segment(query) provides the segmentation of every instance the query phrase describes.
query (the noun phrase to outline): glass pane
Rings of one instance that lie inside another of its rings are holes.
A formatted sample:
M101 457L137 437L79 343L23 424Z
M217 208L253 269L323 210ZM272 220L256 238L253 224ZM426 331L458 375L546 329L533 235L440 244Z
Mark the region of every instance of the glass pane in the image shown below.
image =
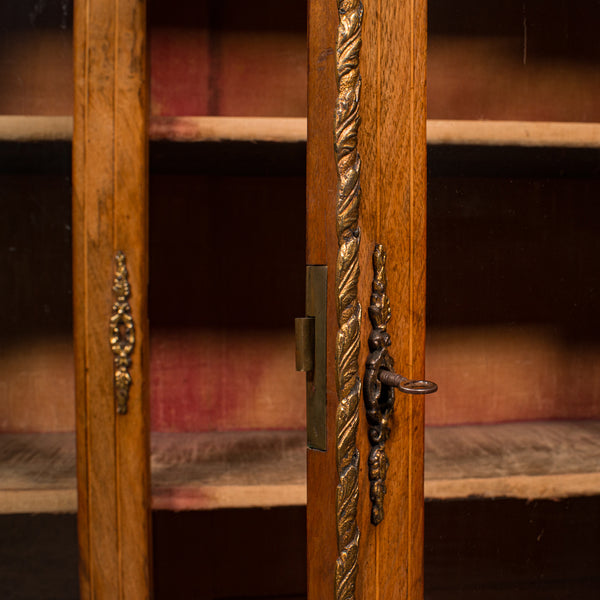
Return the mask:
M78 598L77 573L74 380L72 346L71 252L71 215L72 5L71 0L23 1L0 4L0 289L0 552L6 558L0 561L0 596L13 598Z

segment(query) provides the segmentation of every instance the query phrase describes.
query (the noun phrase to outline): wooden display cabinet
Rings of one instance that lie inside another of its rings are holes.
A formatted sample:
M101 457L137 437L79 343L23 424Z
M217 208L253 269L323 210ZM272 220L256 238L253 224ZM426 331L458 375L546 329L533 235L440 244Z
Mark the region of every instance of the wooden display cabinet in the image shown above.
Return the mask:
M307 489L304 376L294 371L293 318L304 314L304 263L335 265L334 219L335 167L331 150L335 88L333 42L337 25L336 2L317 0L307 2L185 2L177 7L155 0L147 5L91 1L79 4L73 41L70 6L56 1L37 13L34 4L0 9L8 29L0 42L0 146L7 246L1 269L13 292L4 296L3 356L0 368L1 513L75 513L76 504L70 252L74 257L79 449L79 521L82 597L145 598L153 586L157 598L306 598L306 556L311 600L333 597L335 465L330 455L309 453ZM368 483L363 465L358 521L363 535L356 598L367 597L377 547L381 569L403 574L401 585L380 590L384 598L420 598L423 584L420 557L425 536L425 598L493 597L499 587L518 598L534 592L592 597L598 583L590 541L580 543L578 567L549 544L566 566L560 580L545 584L537 571L502 572L511 539L501 536L502 524L540 520L549 528L599 529L593 510L600 488L600 394L596 202L599 190L600 104L599 46L593 28L600 15L595 4L446 2L429 0L428 59L427 375L441 386L425 410L425 533L420 485L422 404L398 403L391 453L403 472L389 474L390 502L407 519L379 534L368 524ZM404 107L405 66L417 80L424 75L424 12L416 1L412 39L404 30L400 4L374 9L365 2L362 59L362 118L363 192L360 297L363 304L361 374L366 345L371 245L383 239L391 250L392 352L399 368L417 376L422 366L422 253L424 218L419 202L423 98L418 94ZM108 319L115 299L112 288L117 250L125 251L136 330L128 415L115 414ZM71 244L69 194L73 46L75 50L74 237ZM398 342L411 319L416 332L411 351ZM362 405L358 443L365 461L368 449ZM416 203L404 209L398 189L403 186ZM335 389L330 385L329 428L334 421ZM412 249L413 273L406 275L406 242ZM465 542L466 513L478 527ZM410 130L414 137L401 142L389 133ZM525 526L514 542L527 547ZM413 238L402 237L411 214ZM390 535L401 552L386 552ZM398 443L412 431L413 447ZM308 492L308 551L304 536ZM337 333L331 313L330 340Z

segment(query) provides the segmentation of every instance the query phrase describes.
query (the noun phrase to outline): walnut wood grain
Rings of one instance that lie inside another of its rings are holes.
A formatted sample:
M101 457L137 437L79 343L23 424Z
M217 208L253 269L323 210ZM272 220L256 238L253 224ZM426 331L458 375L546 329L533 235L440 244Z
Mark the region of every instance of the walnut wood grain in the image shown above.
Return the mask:
M368 302L372 272L370 259L375 243L382 243L387 252L388 294L392 308L392 318L388 326L392 342L390 352L395 360L395 370L408 378L424 377L425 292L426 120L425 70L426 56L426 2L415 0L407 3L380 3L365 12L363 47L363 122L361 136L361 153L363 157L362 260L361 298L364 305ZM423 596L423 399L397 394L386 450L390 463L387 476L386 517L376 528L370 524L370 506L364 500L361 504L361 525L363 544L361 549L358 598L402 598L417 600ZM364 418L361 424L361 454L366 457L369 449ZM368 476L363 468L361 493L365 500L368 496ZM363 355L366 359L368 328L363 327Z
M145 3L134 0L89 0L75 5L74 34L75 72L75 98L73 160L73 224L74 284L80 567L81 596L85 599L141 599L150 597L149 508L149 416L147 392L147 363L148 357L146 291L147 287L147 119ZM136 329L136 340L130 371L133 381L130 391L128 413L117 417L113 388L113 359L109 341L109 321L113 299L114 258L117 250L126 254L131 290L130 303Z
M335 488L337 481L335 454L335 421L337 401L335 378L334 342L337 328L334 276L337 247L335 216L336 174L333 147L333 123L336 93L335 72L335 45L337 26L337 5L330 0L314 0L309 3L308 39L308 97L306 214L307 218L306 263L328 265L327 340L327 452L308 450L307 457L307 584L309 600L334 599L334 576L337 553L335 507Z
M363 88L361 103L362 124L359 134L359 149L363 158L361 218L362 234L360 296L363 306L368 305L371 276L371 253L376 242L383 243L388 251L389 294L393 305L392 339L396 340L392 347L398 370L409 377L422 376L424 347L425 107L425 47L426 23L424 3L418 1L404 6L365 3L361 65ZM359 517L361 538L356 598L418 598L422 597L423 433L423 401L402 399L398 402L391 441L388 512L399 517L385 521L376 529L369 523L369 482L364 468L361 474ZM333 273L336 244L333 216L336 178L333 166L332 129L335 88L333 65L337 19L335 2L311 2L309 16L309 100L307 170L307 263L328 265ZM308 597L312 600L333 597L333 569L336 554L334 524L334 485L337 480L333 452L336 398L331 344L335 338L334 297L329 289L328 368L328 452L308 452ZM369 451L364 417L358 430L363 464ZM362 365L366 357L367 328L363 322Z

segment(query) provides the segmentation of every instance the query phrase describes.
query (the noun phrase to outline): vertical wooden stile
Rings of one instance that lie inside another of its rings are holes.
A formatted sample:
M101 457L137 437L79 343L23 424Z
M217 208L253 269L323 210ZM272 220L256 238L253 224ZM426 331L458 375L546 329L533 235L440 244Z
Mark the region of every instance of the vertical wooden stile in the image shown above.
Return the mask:
M373 275L372 254L376 242L384 245L387 252L388 293L393 311L389 328L396 371L409 378L424 377L425 295L426 128L425 66L426 62L426 1L390 2L363 0L362 45L360 52L360 71L362 80L358 150L361 156L360 249L359 299L362 306L360 372L363 377L370 326L367 315ZM357 442L360 453L359 499L357 522L361 533L354 600L420 600L423 596L423 457L424 405L421 397L398 394L386 449L390 461L383 523L371 525L367 461L370 449L362 397ZM309 80L307 178L307 264L328 264L330 274L335 272L338 245L335 214L337 181L335 164L333 130L336 93L336 45L339 3L335 0L312 0L309 4ZM338 553L336 534L336 408L339 401L335 381L335 342L337 331L334 278L330 275L328 293L328 435L327 452L308 450L308 600L335 599L335 566Z
M336 172L333 148L333 126L336 92L335 69L335 44L337 28L337 8L335 0L310 0L309 5L308 28L308 120L307 143L307 223L306 258L307 264L328 265L327 327L327 451L307 450L307 530L308 600L334 600L334 574L337 555L336 539L335 492L337 477L333 437L335 430L335 408L337 401L334 372L335 363L333 342L337 327L335 304L335 281L333 276L337 251L335 216L336 184Z
M80 570L81 598L86 599L142 599L151 597L150 534L147 288L147 106L146 9L144 0L85 0L75 3L74 26L74 70L75 82L73 168L74 327L75 331ZM130 288L129 304L135 327L135 344L131 356L129 397L127 414L117 414L114 387L114 369L109 326L114 301L115 255L124 252Z

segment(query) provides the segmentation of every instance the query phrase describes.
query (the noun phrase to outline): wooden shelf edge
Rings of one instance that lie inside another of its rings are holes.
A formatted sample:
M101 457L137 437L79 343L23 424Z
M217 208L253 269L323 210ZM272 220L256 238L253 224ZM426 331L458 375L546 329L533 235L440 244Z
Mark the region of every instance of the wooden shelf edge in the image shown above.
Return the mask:
M155 141L186 142L221 142L225 141L248 142L296 143L306 142L307 136L306 130L308 121L304 118L232 117L217 117L206 116L202 117L153 117L150 122L149 133L150 140Z
M481 146L500 147L504 146L525 147L585 148L589 149L600 148L600 123L459 120L441 120L429 119L427 123L427 144L432 145ZM151 117L149 135L151 141L185 142L248 142L303 143L307 138L307 120L303 118L183 116L179 117ZM71 141L73 128L71 116L23 116L1 115L0 120L0 142L13 142Z
M559 500L569 497L595 496L600 494L600 473L529 477L525 476L514 476L503 478L473 478L457 480L425 480L425 500L449 500L509 498L530 500L537 499ZM269 508L285 506L305 506L307 501L305 485L273 486L203 486L195 488L152 489L152 510L183 511L210 510L232 508ZM0 514L50 514L77 513L77 493L75 489L65 490L0 490Z
M0 141L3 142L71 142L73 134L73 120L71 116L31 116L9 115L0 115Z
M518 476L503 478L448 480L426 480L425 485L425 500L463 500L467 498L493 499L498 498L558 500L569 497L597 496L600 492L600 473L534 477ZM284 506L305 506L307 501L305 485L284 486L209 486L185 489L152 489L152 510L183 511L208 510L231 508L270 508ZM67 490L5 490L0 493L0 514L52 514L75 513L77 509L77 494L75 489Z
M431 145L453 145L539 147L574 148L600 148L600 124L592 123L560 122L495 121L445 120L427 120L427 143Z
M432 480L425 480L425 499L430 500L463 500L469 498L480 498L484 499L507 498L531 500L536 499L547 499L554 500L563 499L568 497L593 496L600 494L600 473L585 473L581 474L567 474L543 476L515 476L491 478L475 478Z
M30 489L16 490L10 489L0 490L0 514L36 514L45 513L50 514L77 513L77 492L74 487L71 489L46 489L42 490L36 489Z
M305 506L307 501L306 485L270 486L226 486L203 486L187 488L183 487L170 489L153 488L151 505L153 510L184 511L207 510L230 508L269 508L287 506ZM73 514L77 512L77 492L75 488L67 490L39 490L33 489L0 491L0 514Z
M212 485L186 488L182 487L172 489L153 488L152 497L152 509L157 510L184 511L191 510L206 510L230 508L271 508L281 506L306 506L307 498L306 484L296 484L294 485L252 485L246 486L226 485L216 486Z
M221 142L225 141L248 142L301 143L306 141L307 136L306 132L307 122L305 118L234 117L190 116L180 117L152 117L149 126L149 137L151 141L188 142ZM73 133L73 120L71 116L36 116L0 115L0 142L44 142L71 141Z

